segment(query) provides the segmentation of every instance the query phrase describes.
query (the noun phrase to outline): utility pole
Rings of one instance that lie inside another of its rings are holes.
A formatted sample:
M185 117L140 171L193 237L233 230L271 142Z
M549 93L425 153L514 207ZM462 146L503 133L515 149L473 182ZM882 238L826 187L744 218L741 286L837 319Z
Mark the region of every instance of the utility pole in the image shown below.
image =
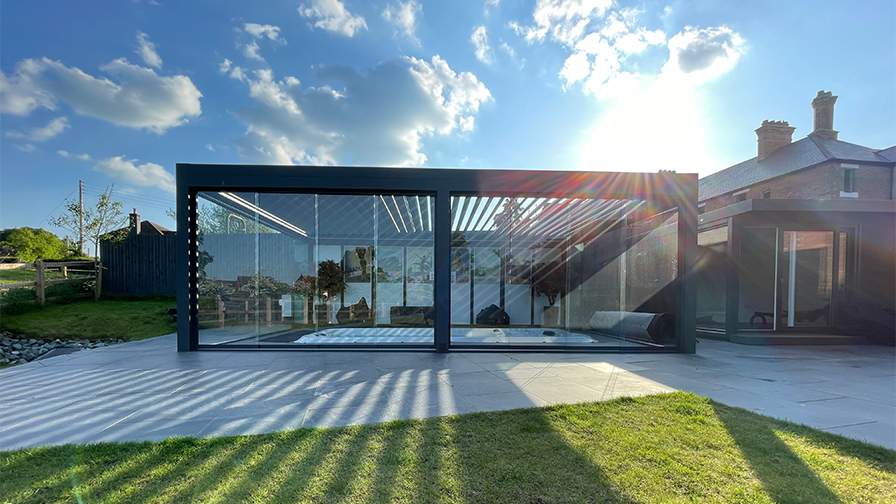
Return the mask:
M80 227L79 240L79 252L83 254L84 234L84 227L83 218L84 214L83 199L83 181L79 179L79 213Z

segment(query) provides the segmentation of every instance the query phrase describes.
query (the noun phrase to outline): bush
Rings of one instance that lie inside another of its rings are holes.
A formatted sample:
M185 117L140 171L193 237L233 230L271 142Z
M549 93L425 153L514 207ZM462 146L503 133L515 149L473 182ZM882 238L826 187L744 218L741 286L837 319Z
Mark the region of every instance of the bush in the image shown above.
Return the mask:
M64 242L55 235L43 229L23 227L22 228L8 229L0 232L0 249L17 257L24 262L32 262L36 260L44 260L63 259L67 257L69 252Z
M198 283L197 290L199 296L228 296L235 293L235 289L231 283L218 280L200 279Z

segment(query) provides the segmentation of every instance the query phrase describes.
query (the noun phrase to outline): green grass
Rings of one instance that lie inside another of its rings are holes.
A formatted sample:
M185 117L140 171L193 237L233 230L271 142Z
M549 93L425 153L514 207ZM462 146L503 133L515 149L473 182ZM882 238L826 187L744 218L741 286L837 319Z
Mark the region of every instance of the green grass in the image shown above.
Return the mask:
M728 407L685 392L634 399L511 411L333 429L298 430L264 435L208 439L175 438L160 442L61 446L0 453L0 501L23 503L90 502L94 503L267 502L430 503L635 503L718 502L781 503L896 502L896 452Z
M176 328L170 316L165 315L166 309L176 303L172 300L140 300L136 301L114 300L102 300L98 301L82 301L64 305L48 305L43 308L25 313L0 317L0 329L39 339L122 339L126 341L134 341L176 332Z
M36 277L36 271L32 268L20 268L11 270L0 270L0 284L8 283L31 282L35 281ZM45 271L46 278L49 280L63 279L64 277L61 271L49 269ZM68 278L74 278L92 276L93 272L80 272L70 271Z

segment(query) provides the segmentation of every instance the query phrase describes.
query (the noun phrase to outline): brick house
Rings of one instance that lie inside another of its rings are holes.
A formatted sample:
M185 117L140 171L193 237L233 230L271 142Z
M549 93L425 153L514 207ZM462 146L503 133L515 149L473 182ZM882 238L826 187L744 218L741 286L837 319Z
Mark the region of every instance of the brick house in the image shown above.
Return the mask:
M793 128L786 121L764 121L757 130L757 156L699 180L699 244L701 248L701 267L698 273L698 326L704 334L746 343L799 342L807 333L812 341L844 342L843 336L862 336L893 344L896 328L896 200L896 147L875 149L841 141L833 127L833 111L837 97L821 90L812 102L814 113L814 130L802 140L792 141Z

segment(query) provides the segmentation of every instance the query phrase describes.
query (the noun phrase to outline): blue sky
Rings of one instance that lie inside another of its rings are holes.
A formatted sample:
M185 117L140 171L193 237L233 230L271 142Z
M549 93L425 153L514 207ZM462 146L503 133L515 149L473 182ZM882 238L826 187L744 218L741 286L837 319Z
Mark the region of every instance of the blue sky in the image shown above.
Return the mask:
M127 210L136 206L142 217L172 228L164 209L172 207L176 162L360 165L637 171L668 169L705 175L755 156L755 130L764 119L786 120L796 127L795 140L812 131L811 100L821 88L838 94L834 124L842 140L881 149L896 144L896 6L894 2L762 1L482 0L453 2L313 0L255 3L244 2L143 0L131 2L4 2L0 14L0 228L28 226L51 228L46 220L66 198L77 198L77 180L85 180L87 202L111 183Z

